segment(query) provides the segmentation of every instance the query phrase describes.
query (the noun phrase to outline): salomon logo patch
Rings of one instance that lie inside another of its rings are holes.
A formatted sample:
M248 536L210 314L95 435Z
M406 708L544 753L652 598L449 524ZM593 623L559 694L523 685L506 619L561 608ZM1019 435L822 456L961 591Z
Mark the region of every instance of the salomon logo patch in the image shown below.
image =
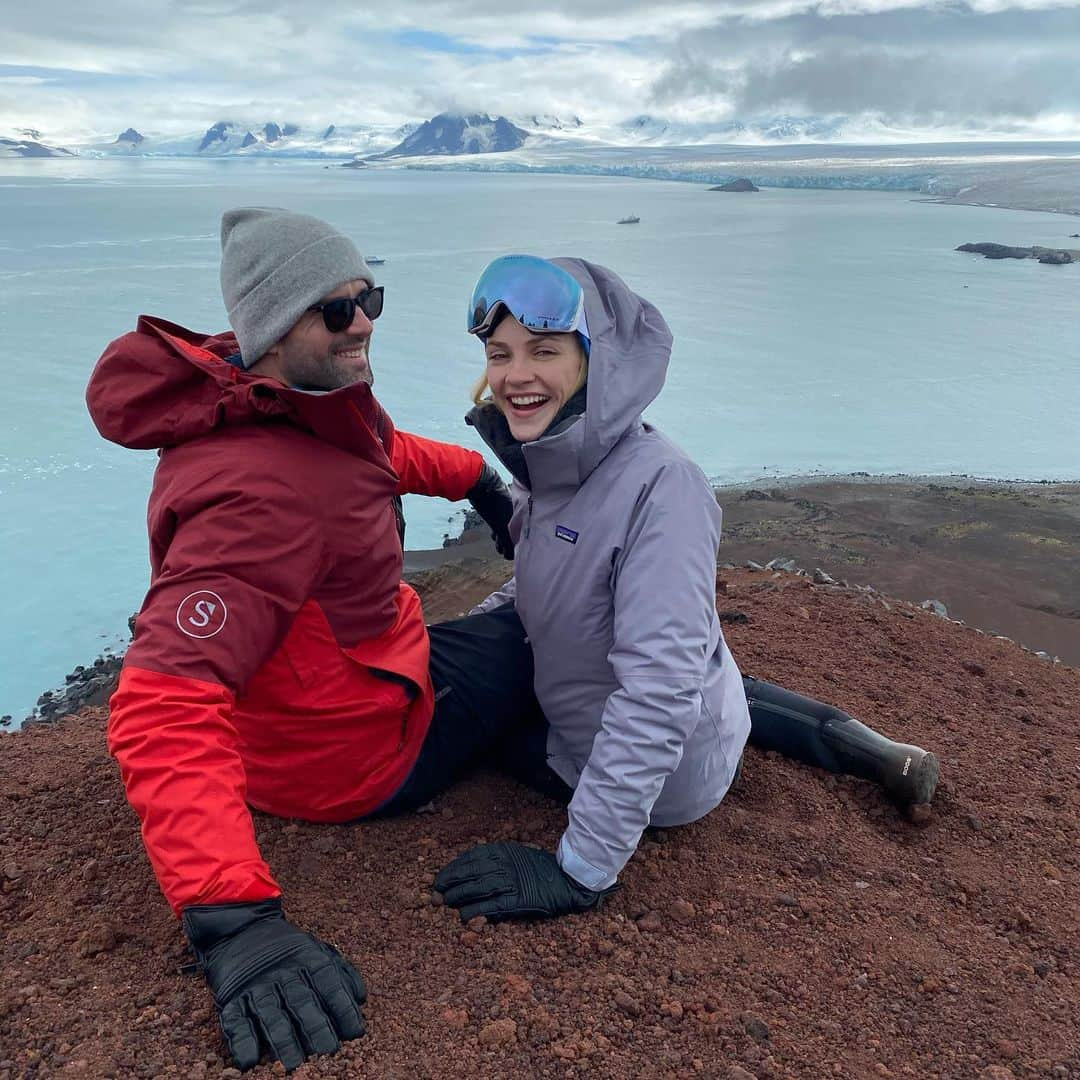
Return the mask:
M579 533L565 526L560 525L556 525L555 532L556 537L571 544L576 544L579 536Z

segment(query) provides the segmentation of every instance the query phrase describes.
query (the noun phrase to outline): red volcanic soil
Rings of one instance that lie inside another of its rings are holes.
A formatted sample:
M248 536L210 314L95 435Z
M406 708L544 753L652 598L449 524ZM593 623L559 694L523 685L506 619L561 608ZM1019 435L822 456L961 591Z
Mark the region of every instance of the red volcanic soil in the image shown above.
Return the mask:
M466 926L429 891L434 874L451 856L478 841L511 838L551 846L562 832L565 811L502 777L479 773L416 816L339 828L255 817L261 847L283 887L290 918L341 947L370 984L369 1035L297 1070L296 1077L448 1077L983 1078L1080 1078L1080 671L874 592L817 585L803 575L736 570L722 573L717 598L729 641L744 670L832 702L895 736L936 749L943 762L942 781L932 814L918 823L904 819L873 787L749 750L742 779L719 809L691 826L648 834L623 876L624 886L598 913L541 924ZM93 708L55 724L0 736L0 1080L47 1076L215 1078L232 1075L202 978L179 972L188 957L182 933L157 889L105 741L105 709ZM457 614L505 575L504 565L473 562L429 571L420 582L431 619ZM249 1075L262 1079L282 1070L265 1064Z

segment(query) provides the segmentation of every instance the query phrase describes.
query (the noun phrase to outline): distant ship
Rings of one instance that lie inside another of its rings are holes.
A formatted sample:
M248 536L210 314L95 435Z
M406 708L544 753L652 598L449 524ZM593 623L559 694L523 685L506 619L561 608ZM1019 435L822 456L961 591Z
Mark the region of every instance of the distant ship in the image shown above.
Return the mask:
M375 256L364 256L364 261L370 266L379 266L385 264L386 260L387 259Z
M619 219L616 224L636 224L640 222L640 217L635 215L632 215Z

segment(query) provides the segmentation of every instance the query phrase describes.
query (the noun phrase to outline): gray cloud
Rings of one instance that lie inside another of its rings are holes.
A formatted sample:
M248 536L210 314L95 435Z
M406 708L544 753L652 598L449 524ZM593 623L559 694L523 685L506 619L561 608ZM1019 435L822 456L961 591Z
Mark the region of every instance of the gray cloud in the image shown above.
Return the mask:
M648 110L686 120L788 113L870 115L902 127L1048 130L1049 118L1080 136L1080 0L673 0L542 0L510 18L494 0L404 0L376 9L346 0L327 0L315 10L297 0L104 0L92 7L81 0L53 0L47 5L19 5L5 16L0 72L24 81L0 83L0 128L29 125L68 133L94 123L104 132L127 124L179 132L223 118L321 123L402 122L453 106L511 113L574 113L605 122ZM40 83L27 81L53 72L56 77ZM98 73L80 80L72 72Z
M995 118L1031 118L1060 111L1080 116L1080 18L1075 7L1031 11L1007 10L984 15L956 5L945 8L924 8L828 17L815 13L801 13L763 22L738 17L680 40L652 88L653 102L662 107L693 100L743 115L775 113L848 114L874 113L903 124L991 124Z

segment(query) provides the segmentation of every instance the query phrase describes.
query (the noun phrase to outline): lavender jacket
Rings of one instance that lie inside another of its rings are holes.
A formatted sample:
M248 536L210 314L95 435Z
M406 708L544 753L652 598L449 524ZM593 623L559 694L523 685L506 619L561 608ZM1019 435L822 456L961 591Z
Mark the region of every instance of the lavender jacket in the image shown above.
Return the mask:
M635 850L646 825L670 826L693 821L714 808L728 791L749 731L749 714L740 672L724 640L715 607L715 574L722 515L703 472L677 447L642 419L642 412L662 389L673 339L660 313L608 269L582 261L555 259L584 286L591 347L585 412L562 421L542 439L522 445L514 441L495 406L478 406L466 418L514 473L515 514L510 527L516 543L515 577L475 610L487 610L512 598L535 653L535 691L550 725L547 748L550 767L575 789L557 855L563 870L588 888L611 886Z

